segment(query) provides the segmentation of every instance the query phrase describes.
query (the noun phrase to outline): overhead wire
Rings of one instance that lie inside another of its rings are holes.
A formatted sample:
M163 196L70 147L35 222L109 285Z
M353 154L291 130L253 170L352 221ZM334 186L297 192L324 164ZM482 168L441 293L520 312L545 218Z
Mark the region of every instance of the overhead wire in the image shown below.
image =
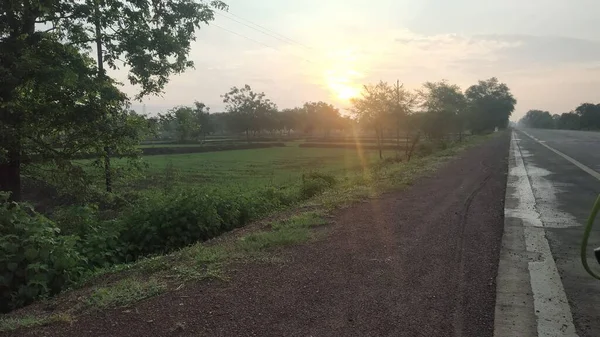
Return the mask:
M210 23L210 26L213 26L221 29L235 35L246 39L256 43L275 50L275 51L279 51L278 49L272 46L254 39L244 35L236 32L232 30L225 28L214 23Z
M211 22L210 25L216 27L239 37L241 37L248 40L261 45L279 52L283 52L281 50L273 46L252 38L243 34L237 32ZM290 54L294 56L302 59L307 62L311 63L315 63L314 62L302 56L297 55L289 53ZM276 37L271 34L266 33L261 31L257 29L254 30L256 30L266 35L268 35L276 38L278 37ZM249 27L249 28L255 29L253 28L244 24L244 25Z
M222 11L214 11L221 16L246 26L250 28L261 32L265 34L289 43L295 44L303 47L309 49L313 49L313 48L277 32L254 22L250 20L244 18L229 11L220 10ZM226 15L223 13L226 13L238 19L237 20ZM250 24L239 21L241 20L246 22ZM256 27L249 26L251 25Z

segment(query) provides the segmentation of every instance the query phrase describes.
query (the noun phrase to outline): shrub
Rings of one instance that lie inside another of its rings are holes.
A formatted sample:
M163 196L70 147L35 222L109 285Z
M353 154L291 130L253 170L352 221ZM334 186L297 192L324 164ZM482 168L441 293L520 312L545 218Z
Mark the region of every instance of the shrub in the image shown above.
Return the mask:
M322 193L326 190L333 187L336 182L335 177L325 174L317 172L312 172L307 174L303 175L302 180L302 184L300 190L300 198L304 200L311 198Z
M421 156L427 156L432 154L435 150L435 149L434 145L430 142L422 142L417 145L417 154Z
M207 240L221 233L222 220L218 213L215 200L207 195L196 191L182 191L181 193L168 195L154 194L133 208L130 214L123 217L121 225L124 229L120 238L126 245L127 259L135 259L142 255L164 253L188 245L197 241ZM229 209L223 205L222 210Z
M120 233L122 230L118 221L110 220L101 221L98 209L95 205L85 205L83 206L73 206L63 207L57 210L52 216L61 230L61 234L76 235L81 239L77 241L76 249L86 258L88 268L102 267L106 267L112 264L123 262L124 258L124 245L120 240Z
M336 178L332 175L319 172L315 171L313 171L303 175L303 180L307 180L312 179L314 180L321 179L327 182L327 184L331 187L332 187L337 183Z
M33 211L31 207L23 203L8 203L5 195L0 197L0 297L1 301L0 310L4 311L27 304L38 297L57 293L67 285L77 280L84 272L85 259L76 250L77 236L59 236L60 231L56 224L47 218Z

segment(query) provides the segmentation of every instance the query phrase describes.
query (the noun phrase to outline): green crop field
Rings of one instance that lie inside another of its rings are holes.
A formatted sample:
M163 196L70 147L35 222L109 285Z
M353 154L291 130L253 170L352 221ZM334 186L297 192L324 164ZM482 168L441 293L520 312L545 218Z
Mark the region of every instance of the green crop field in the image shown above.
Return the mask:
M339 179L358 173L363 168L378 161L378 152L373 150L367 150L360 152L350 149L304 148L293 146L286 147L187 154L147 156L142 159L147 165L143 187L157 187L155 183L169 179L166 183L171 183L179 186L196 187L224 190L238 190L242 192L251 192L256 189L267 186L281 186L299 183L304 172L317 171L334 175ZM394 155L393 151L388 151L383 154L388 157Z

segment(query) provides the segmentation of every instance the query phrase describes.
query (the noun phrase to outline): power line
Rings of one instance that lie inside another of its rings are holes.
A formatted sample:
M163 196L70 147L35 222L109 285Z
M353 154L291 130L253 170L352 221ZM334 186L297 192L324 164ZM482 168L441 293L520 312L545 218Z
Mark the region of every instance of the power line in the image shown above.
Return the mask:
M219 28L237 36L241 37L256 43L275 50L276 51L280 51L274 47L259 41L246 36L236 32L220 26L213 23L211 23L210 26L213 26Z
M227 11L222 11L220 12L214 12L219 14L222 16L254 29L262 32L268 35L272 36L281 40L283 39L287 42L299 45L308 49L314 49L302 43L297 41L277 32L256 23L252 22L252 21L239 16L231 12ZM258 27L258 29L250 26L247 24L234 19L227 16L222 13L226 13L234 17L249 23L254 26ZM272 34L277 36L270 35Z
M286 39L280 37L274 34L272 34L268 32L261 29L259 29L243 22L230 17L224 15L218 12L214 12L217 14L223 17L238 23L256 31L274 38L289 44L291 42Z
M269 48L279 52L281 52L282 51L272 46L262 42L249 37L218 25L210 22L210 26L213 26L219 28L232 34L243 38L249 40L253 42ZM301 56L296 55L292 55L302 59L307 62L312 63L314 63L312 61L305 58Z

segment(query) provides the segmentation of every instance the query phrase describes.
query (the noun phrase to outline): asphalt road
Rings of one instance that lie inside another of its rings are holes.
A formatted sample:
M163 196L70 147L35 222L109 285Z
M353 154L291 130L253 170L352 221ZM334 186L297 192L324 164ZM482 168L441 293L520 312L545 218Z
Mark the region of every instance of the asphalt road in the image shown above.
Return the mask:
M600 180L594 172L600 173L600 132L559 131L551 130L522 129L513 134L510 169L507 190L505 236L503 243L506 251L513 251L514 255L502 254L501 260L507 261L514 269L499 267L498 296L496 315L497 326L504 319L519 328L499 335L509 335L520 329L531 331L519 335L528 335L535 330L538 336L600 336L600 282L586 274L580 262L579 249L584 226L594 201L600 193ZM600 270L591 252L594 247L600 246L600 224L598 224L591 236L590 261L596 270ZM506 295L515 293L511 286L523 279L529 278L531 284L522 283L522 297ZM591 174L559 154L556 150L589 168ZM526 316L531 306L535 311L534 323L528 325ZM519 267L520 260L514 256L526 256L526 262ZM519 238L524 238L521 243L510 236L511 230ZM513 275L501 280L503 273ZM507 303L512 301L512 310ZM515 317L508 316L511 310Z

